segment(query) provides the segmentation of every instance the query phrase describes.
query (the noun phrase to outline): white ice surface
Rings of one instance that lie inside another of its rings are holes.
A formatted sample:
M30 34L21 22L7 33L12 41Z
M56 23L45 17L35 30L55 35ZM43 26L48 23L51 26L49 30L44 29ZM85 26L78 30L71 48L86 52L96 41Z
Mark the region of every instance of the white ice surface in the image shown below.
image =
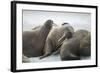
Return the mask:
M46 57L42 59L39 59L39 57L36 57L28 58L31 63L34 62L32 63L43 62L50 62L57 61L61 61L60 56L61 55L53 55ZM91 58L89 57L81 57L81 60L85 60L86 58L86 60Z
M55 56L53 55L46 57L42 59L39 59L39 57L34 57L36 58L32 57L34 58L29 58L30 62L46 62L57 61L61 61L60 56L58 55Z

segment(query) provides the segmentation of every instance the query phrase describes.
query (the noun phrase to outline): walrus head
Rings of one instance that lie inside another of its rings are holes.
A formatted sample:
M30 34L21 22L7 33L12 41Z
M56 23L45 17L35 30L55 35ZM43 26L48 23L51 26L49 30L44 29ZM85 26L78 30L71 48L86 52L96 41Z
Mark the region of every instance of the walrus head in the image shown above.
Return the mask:
M53 20L47 20L44 24L44 25L47 29L51 29L52 26L57 26L57 24L55 24L54 25ZM40 28L41 28L41 26L37 26L31 29L34 30Z
M58 26L52 21L54 20L49 20L51 19L47 20L44 24L46 27L47 28L49 29L50 28L53 26Z
M51 28L53 24L53 20L47 20L44 24L45 27L49 29Z
M40 37L42 34L44 38L45 38L45 40L48 34L52 28L53 24L53 20L49 20L45 21L45 22L41 28L40 28L39 33Z

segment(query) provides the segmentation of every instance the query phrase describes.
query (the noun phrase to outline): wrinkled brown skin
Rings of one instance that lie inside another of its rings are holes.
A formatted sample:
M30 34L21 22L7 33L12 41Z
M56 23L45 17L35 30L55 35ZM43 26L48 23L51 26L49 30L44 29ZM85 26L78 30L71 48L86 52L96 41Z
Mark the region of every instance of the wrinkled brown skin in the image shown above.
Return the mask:
M39 59L41 59L50 55L59 48L56 47L59 46L61 43L58 43L58 40L60 40L60 38L64 37L61 41L62 42L64 42L62 41L66 38L65 37L70 38L71 38L73 33L74 33L74 30L72 26L68 25L62 25L64 26L52 28L50 32L47 37L46 41L43 52L44 52L44 55L39 57L41 58Z
M23 54L28 57L37 57L43 55L43 54L42 50L45 44L45 41L50 30L51 30L53 22L52 20L47 20L44 24L44 25L36 29L29 31L24 31L23 34Z
M80 53L80 44L83 42L80 43L81 40L88 35L89 32L85 30L77 30L74 34L72 38L70 39L65 39L61 47L60 48L60 54L61 60L65 61L66 60L79 60L80 58L81 52L83 52L82 50ZM86 49L85 50L86 53L85 54L89 53L88 52L88 48ZM89 40L90 40L90 39L89 38ZM81 46L82 46L82 45L81 44ZM83 48L83 50L84 50L84 49Z

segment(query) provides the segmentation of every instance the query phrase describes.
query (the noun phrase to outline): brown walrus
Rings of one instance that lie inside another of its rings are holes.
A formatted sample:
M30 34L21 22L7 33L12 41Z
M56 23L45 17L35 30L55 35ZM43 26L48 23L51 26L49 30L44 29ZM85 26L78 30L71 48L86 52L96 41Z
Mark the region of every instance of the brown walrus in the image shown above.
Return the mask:
M64 25L62 25L61 27L56 27L51 29L50 33L48 35L46 41L43 52L44 52L44 55L43 56L40 56L40 59L44 58L44 57L46 57L52 54L52 53L58 49L57 46L59 46L60 45L60 43L58 43L58 40L60 40L62 38L62 43L64 39L64 37L71 38L73 33L74 33L74 30L72 26L70 26L70 24L66 24L65 22ZM66 24L66 25L65 24Z
M43 55L42 50L45 44L45 41L50 30L51 30L53 22L52 20L47 20L44 24L44 25L40 27L37 29L36 29L29 31L24 31L23 34L23 54L28 57L35 57Z
M63 41L63 43L59 49L60 49L60 57L61 57L61 60L79 60L81 55L83 55L81 53L84 52L85 49L85 53L84 54L87 54L90 51L90 47L89 48L84 49L82 48L84 45L83 44L87 44L87 43L83 43L84 40L87 40L88 41L87 39L88 39L87 36L89 33L87 30L79 30L75 32L72 38L71 39L66 39ZM80 49L80 44L82 49ZM88 43L90 43L90 39L89 39L89 42ZM84 39L85 37L86 39ZM90 45L88 45L89 47ZM89 37L90 38L90 36ZM84 40L83 39L84 39Z

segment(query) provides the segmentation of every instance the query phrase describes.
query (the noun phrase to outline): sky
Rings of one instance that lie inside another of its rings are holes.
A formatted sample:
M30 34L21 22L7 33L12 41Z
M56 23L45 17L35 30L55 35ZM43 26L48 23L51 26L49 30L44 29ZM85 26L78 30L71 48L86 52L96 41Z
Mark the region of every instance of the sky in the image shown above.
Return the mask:
M91 29L91 14L89 13L83 13L69 12L61 12L47 11L41 11L37 10L39 11L31 10L23 10L23 30L29 30L33 28L34 27L41 25L43 25L45 22L46 21L49 19L53 20L55 24L56 22L57 25L61 25L61 24L66 22L69 23L70 23L71 27L72 25L75 30L80 29L92 30Z

